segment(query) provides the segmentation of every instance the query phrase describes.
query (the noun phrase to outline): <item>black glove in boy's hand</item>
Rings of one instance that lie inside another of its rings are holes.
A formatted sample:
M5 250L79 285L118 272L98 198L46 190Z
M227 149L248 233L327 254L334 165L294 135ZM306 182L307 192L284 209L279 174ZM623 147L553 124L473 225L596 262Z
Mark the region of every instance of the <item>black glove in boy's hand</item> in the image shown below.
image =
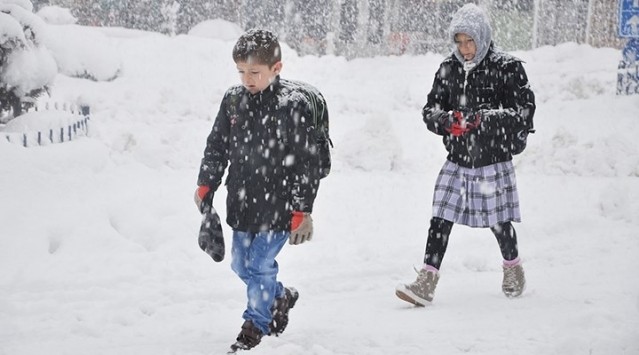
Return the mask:
M203 204L203 216L200 231L198 237L198 243L200 248L206 253L213 258L214 262L219 262L224 259L225 251L225 246L221 223L219 216L213 207Z
M313 231L313 221L310 213L295 211L294 210L291 222L291 232L289 238L289 244L296 245L303 243L312 239Z

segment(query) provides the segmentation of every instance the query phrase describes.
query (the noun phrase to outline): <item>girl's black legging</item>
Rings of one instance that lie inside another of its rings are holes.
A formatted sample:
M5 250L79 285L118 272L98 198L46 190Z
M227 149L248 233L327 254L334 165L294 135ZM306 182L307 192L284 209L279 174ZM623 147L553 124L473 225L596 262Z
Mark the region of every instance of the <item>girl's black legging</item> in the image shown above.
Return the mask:
M439 269L446 251L449 237L454 223L437 217L433 217L430 222L424 260L424 263ZM497 240L504 260L513 260L518 257L518 252L516 232L510 221L504 223L500 223L490 228Z

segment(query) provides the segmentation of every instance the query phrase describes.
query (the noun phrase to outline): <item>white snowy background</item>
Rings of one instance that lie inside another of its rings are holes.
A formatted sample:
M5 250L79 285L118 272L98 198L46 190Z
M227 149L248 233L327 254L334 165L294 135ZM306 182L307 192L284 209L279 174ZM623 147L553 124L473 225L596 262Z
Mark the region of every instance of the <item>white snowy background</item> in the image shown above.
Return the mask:
M315 237L309 244L285 247L279 258L281 281L300 290L301 298L291 313L291 324L281 337L267 337L250 354L366 354L639 354L639 96L615 96L618 50L569 44L513 53L523 59L537 99L536 133L529 138L529 148L515 159L524 222L516 226L528 284L523 297L509 300L501 294L501 256L490 230L455 226L433 304L418 309L394 297L395 284L414 281L413 266L421 266L431 208L432 189L446 154L440 138L427 131L420 114L442 56L435 55L346 59L333 56L301 57L285 46L283 77L306 81L320 88L329 103L334 163L332 174L322 182L314 211ZM67 143L24 148L3 138L9 132L53 126L65 115L29 114L0 129L0 355L85 354L224 354L239 332L246 301L244 286L230 269L230 229L225 226L227 258L216 264L196 246L200 217L192 201L201 154L225 89L239 81L231 54L235 29L217 24L202 25L193 34L174 37L116 28L88 28L53 20L49 13L47 45L59 67L47 101L83 104L91 106L90 134ZM219 191L213 202L224 218L225 191ZM98 81L70 77L89 73Z

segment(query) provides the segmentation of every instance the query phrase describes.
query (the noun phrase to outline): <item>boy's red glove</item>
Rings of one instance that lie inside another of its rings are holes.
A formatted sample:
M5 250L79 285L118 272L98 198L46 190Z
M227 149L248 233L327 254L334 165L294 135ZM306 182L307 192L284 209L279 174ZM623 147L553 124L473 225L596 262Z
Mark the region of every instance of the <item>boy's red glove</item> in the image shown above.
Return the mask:
M289 244L297 245L303 243L312 239L313 231L313 221L310 213L303 212L297 211L292 212L291 227L291 231L289 239Z
M208 186L198 186L196 193L200 200L203 200L208 192L210 191L210 187Z
M194 196L194 200L197 207L202 214L204 205L212 206L213 192L209 186L202 185L204 186L198 186L195 192Z

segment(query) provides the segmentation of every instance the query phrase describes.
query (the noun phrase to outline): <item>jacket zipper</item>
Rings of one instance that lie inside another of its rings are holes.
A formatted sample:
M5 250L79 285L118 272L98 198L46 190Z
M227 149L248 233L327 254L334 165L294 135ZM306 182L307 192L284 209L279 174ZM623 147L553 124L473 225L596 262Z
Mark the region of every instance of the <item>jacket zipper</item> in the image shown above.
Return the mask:
M469 157L472 163L472 167L474 168L474 158L470 151L469 136L466 136L465 139L466 145L466 149ZM470 70L466 70L464 69L465 74L463 92L464 97L467 101L466 93L466 89L470 72Z

